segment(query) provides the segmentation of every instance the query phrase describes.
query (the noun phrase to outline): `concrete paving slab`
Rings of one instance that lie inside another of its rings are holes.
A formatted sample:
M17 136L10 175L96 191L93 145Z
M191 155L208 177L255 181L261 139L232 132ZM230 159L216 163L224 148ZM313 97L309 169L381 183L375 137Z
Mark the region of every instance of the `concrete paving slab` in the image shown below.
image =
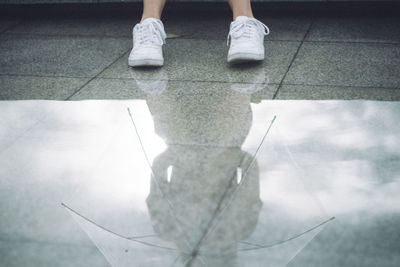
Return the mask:
M45 76L80 77L91 77L99 73L129 49L131 42L125 39L117 38L110 38L88 37L82 38L62 36L55 37L27 35L15 35L3 34L0 38L0 74L26 75Z
M221 40L203 40L181 39L170 39L164 47L164 64L163 68L168 74L168 80L175 80L209 81L226 82L263 83L280 83L280 82L288 67L300 42L265 42L265 48L266 60L257 64L247 64L232 66L229 65L226 60L228 48L225 41ZM101 77L108 78L129 78L133 79L138 75L138 71L128 66L127 63L128 54L125 55L102 74Z
M158 73L160 78L159 80L155 79L153 80L136 78L136 80L132 79L110 79L98 78L92 81L70 99L72 100L95 99L146 99L148 93L161 93L165 91L178 93L179 92L188 94L191 93L198 95L206 94L207 96L211 92L216 95L223 95L230 91L238 91L242 92L255 93L253 98L261 100L261 96L264 99L271 99L277 88L277 85L261 83L257 84L248 83L204 82L180 81L168 81L167 76L162 77L164 73Z
M323 86L291 85L283 85L280 89L277 95L277 99L311 99L315 100L324 99L330 99L355 100L359 99L370 100L396 101L400 101L400 90L398 89L372 88L352 87Z
M400 70L400 46L391 44L374 44L352 43L304 43L299 52L285 79L284 83L295 84L342 86L365 87L376 87L399 88L400 84L398 77Z
M335 41L352 42L399 43L400 41L400 19L393 17L382 17L378 18L370 17L326 17L317 19L307 37L307 40L316 41Z
M98 99L143 99L146 97L146 93L141 90L133 79L108 79L98 78L93 80L83 88L76 94L72 96L71 100ZM163 87L163 83L165 83L168 81L154 81L155 88L159 87ZM147 83L153 83L150 79ZM158 86L159 82L161 84Z
M69 78L47 77L23 76L18 76L0 75L0 96L5 100L14 100L35 99L64 100L70 96L88 81L88 78Z

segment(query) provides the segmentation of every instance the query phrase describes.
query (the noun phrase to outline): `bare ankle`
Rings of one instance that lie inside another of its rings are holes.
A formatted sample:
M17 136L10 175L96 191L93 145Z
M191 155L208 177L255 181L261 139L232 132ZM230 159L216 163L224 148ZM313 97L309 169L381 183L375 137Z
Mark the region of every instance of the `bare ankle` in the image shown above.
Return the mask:
M245 16L250 18L254 18L253 14L251 13L253 12L240 12L233 14L233 21L236 20L237 17L240 16Z
M144 20L148 18L160 19L162 18L158 15L143 15L140 21L140 23L144 21Z

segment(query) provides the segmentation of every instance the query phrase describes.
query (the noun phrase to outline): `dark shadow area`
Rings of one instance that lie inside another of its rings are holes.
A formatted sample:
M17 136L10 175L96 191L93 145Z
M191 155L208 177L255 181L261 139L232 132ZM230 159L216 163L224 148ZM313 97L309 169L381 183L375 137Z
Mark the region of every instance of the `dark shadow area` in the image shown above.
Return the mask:
M268 15L300 15L305 16L326 15L343 15L394 16L400 13L400 1L351 1L348 2L256 2L252 4L255 16ZM59 18L68 17L84 18L91 17L116 17L127 18L139 16L142 9L142 3L96 3L76 4L66 3L62 4L59 3L55 4L0 4L0 14L2 18L19 17L17 18L55 17ZM221 16L231 16L230 10L228 4L224 2L167 2L164 12L164 18L179 16L199 17L216 15Z
M150 72L158 70L162 68L162 66L136 66L138 67L134 67L135 70L145 72ZM131 68L133 69L133 67L129 67Z
M229 64L229 67L232 69L242 70L245 69L250 69L260 67L263 63L263 61L253 61L251 62L238 62Z

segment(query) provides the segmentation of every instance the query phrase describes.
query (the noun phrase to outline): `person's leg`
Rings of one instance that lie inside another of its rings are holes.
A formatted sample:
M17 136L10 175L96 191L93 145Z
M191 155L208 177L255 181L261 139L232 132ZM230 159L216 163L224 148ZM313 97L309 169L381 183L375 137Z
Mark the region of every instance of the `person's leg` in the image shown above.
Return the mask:
M134 26L133 31L133 47L128 58L128 65L133 67L140 66L162 66L164 61L162 49L162 45L165 43L166 35L163 24L160 19L166 0L143 0L143 11L141 21Z
M227 59L229 63L251 61L258 61L264 59L264 36L268 34L269 30L267 26L254 18L251 7L250 0L227 0L232 10L233 17L228 36L228 44L230 40L230 46Z
M253 18L252 8L251 7L250 0L228 0L228 2L232 11L233 15L233 21L239 16L245 16Z
M166 0L143 0L143 12L141 20L141 22L146 19L149 18L161 19L161 16Z

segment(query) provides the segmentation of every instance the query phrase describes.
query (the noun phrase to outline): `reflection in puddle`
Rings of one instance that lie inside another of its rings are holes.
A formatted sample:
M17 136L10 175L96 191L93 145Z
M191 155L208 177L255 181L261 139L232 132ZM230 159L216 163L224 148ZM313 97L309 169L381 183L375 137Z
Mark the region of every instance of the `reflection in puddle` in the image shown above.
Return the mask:
M259 101L259 89L266 88L260 73L260 84L216 84L199 82L173 82L166 79L150 84L145 80L135 81L135 85L146 93L146 100L121 101L49 102L9 102L0 104L1 114L15 114L0 118L3 153L0 160L3 187L8 189L9 198L21 191L30 194L30 199L48 198L53 205L62 201L67 209L100 250L112 266L286 266L332 219L330 213L340 218L348 216L356 226L360 221L356 214L364 212L380 218L399 212L399 126L395 122L400 110L398 103L351 101ZM39 217L47 209L35 208L35 215ZM65 238L72 233L58 231ZM53 231L49 231L50 240L55 239ZM20 125L12 124L15 120L21 121Z
M227 85L231 88L212 90L203 89L201 84L184 91L166 87L160 90L149 90L146 83L138 83L144 91L149 91L146 102L154 124L154 129L141 119L144 111L138 111L138 107L127 108L137 139L136 153L141 150L145 162L149 165L150 183L150 190L146 200L150 221L154 234L137 237L128 237L95 223L66 206L108 259L113 266L126 266L131 263L137 266L159 266L154 261L174 266L253 266L257 263L272 266L283 266L322 229L321 227L331 220L320 211L307 218L302 217L302 222L289 224L285 223L287 228L271 229L268 220L258 223L263 204L260 198L260 175L258 159L259 154L268 153L268 148L264 143L273 127L275 117L266 118L261 129L250 134L253 121L253 115L251 105L251 94L257 91L252 83L250 90L243 85ZM263 211L274 220L275 226L287 220L267 205ZM156 136L161 137L166 146L157 152L148 150ZM253 140L246 145L249 152L243 150L244 141L249 137ZM319 208L312 197L305 197L314 205L310 209ZM118 261L112 260L120 251L125 251ZM111 239L116 237L122 238L112 246ZM137 243L134 248L129 244L124 244L127 240ZM106 237L106 233L115 235Z

